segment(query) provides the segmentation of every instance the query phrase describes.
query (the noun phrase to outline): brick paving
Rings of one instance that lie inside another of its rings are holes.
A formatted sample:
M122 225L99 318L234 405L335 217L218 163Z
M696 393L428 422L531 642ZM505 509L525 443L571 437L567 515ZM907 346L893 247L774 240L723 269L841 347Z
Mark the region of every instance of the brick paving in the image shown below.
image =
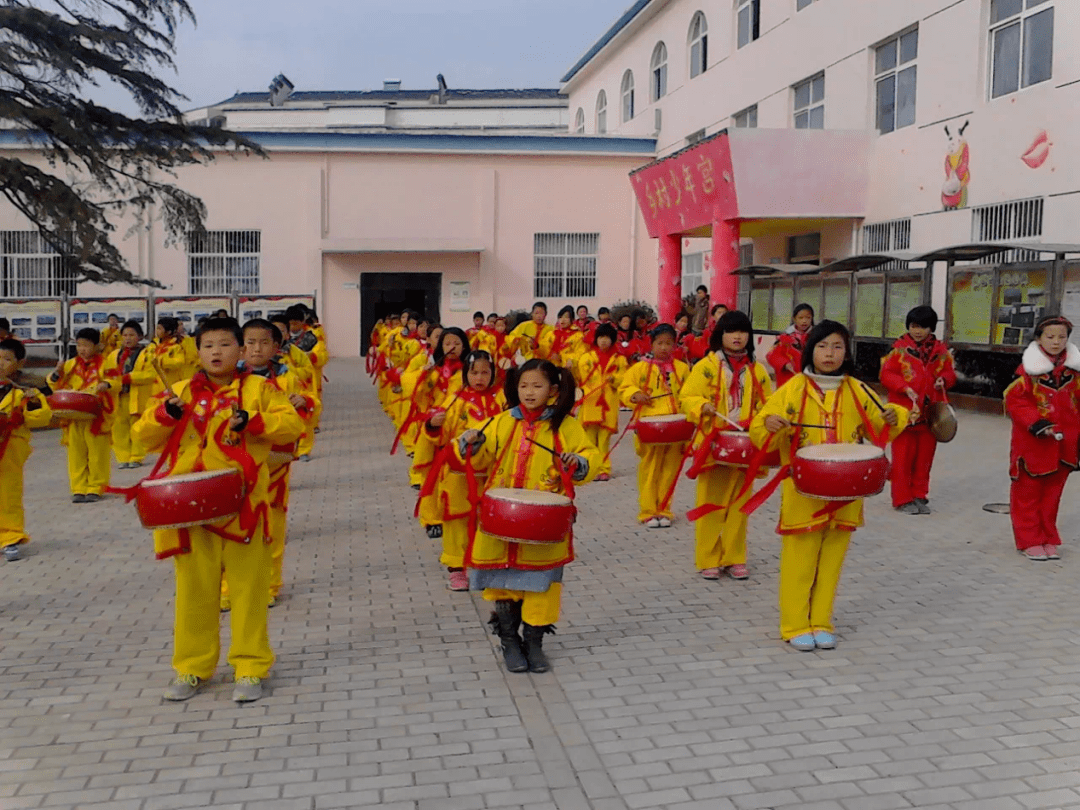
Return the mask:
M477 596L446 591L436 548L411 518L414 493L405 484L405 458L386 455L393 435L357 362L333 362L323 430L312 463L295 465L285 591L270 619L278 660L267 697L249 707L232 704L225 664L207 689L186 704L165 704L159 696L170 675L172 564L158 563L132 509L113 497L98 505L70 506L57 433L38 433L28 471L29 527L35 539L23 561L0 565L0 810L47 807L149 810L195 807L300 810L378 806L392 810L749 810L771 808L831 810L1080 808L1079 626L1075 546L1066 546L1062 562L1026 563L1012 549L1007 517L981 511L983 502L1007 500L1007 423L999 417L963 414L959 438L939 451L932 517L896 516L883 495L867 504L868 527L856 533L836 606L841 644L834 652L796 653L780 643L777 632L775 503L751 519L749 582L702 582L692 568L692 531L683 519L664 532L637 527L631 442L616 451L616 479L581 490L578 562L569 569L559 633L547 641L555 669L544 675L504 675L482 620L488 613ZM1069 489L1061 517L1068 528L1080 518ZM676 501L682 511L692 505L692 485L684 481ZM135 481L135 471L120 471L115 481Z

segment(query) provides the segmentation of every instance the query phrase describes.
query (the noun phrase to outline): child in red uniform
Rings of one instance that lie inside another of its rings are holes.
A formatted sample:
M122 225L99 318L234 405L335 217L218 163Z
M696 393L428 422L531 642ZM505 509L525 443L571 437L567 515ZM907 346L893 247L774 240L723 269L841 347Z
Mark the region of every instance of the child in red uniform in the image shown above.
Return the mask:
M1031 560L1059 559L1060 536L1056 525L1060 501L1069 473L1078 468L1078 442L1080 438L1080 415L1077 408L1080 395L1080 350L1069 341L1073 326L1066 318L1056 316L1043 318L1036 327L1035 340L1024 352L1018 378L1005 392L1005 409L1013 423L1010 453L1010 512L1016 548Z
M938 323L937 313L930 306L919 306L909 312L906 319L907 333L896 341L891 352L882 359L880 381L889 393L889 402L911 409L909 425L893 443L891 486L893 507L904 514L923 515L931 513L928 498L931 471L937 444L924 415L930 404L943 401L947 389L956 384L956 377L952 356L945 344L933 335Z
M774 346L765 357L773 369L778 389L799 372L806 337L814 323L814 310L808 303L801 303L794 308L791 325L779 335Z

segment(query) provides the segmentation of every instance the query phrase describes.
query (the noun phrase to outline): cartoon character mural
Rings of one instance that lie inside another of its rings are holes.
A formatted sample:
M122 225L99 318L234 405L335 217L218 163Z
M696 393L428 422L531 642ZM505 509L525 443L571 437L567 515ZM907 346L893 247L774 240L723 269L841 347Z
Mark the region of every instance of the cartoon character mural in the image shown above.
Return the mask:
M944 127L948 140L949 152L945 159L945 171L946 179L942 189L941 197L943 208L947 210L966 208L968 201L968 186L970 182L970 157L969 146L963 136L970 122L965 121L956 134L952 133L948 125Z

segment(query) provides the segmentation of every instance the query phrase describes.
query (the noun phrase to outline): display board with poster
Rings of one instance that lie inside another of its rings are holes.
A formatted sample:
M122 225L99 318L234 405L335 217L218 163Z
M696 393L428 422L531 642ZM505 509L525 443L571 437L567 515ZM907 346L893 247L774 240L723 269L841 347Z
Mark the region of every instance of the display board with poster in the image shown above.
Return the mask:
M1080 324L1080 264L1070 263L1065 266L1064 275L1063 299L1061 303L1061 314L1075 324Z
M179 321L187 334L193 334L200 320L211 317L216 310L223 309L231 313L233 309L231 297L208 297L189 296L185 297L154 297L154 316L155 322L162 317L174 317Z
M1035 326L1047 310L1049 271L1044 268L1030 269L1002 267L1000 272L996 305L997 317L994 339L995 344L1010 346L1025 346L1033 340Z
M957 268L952 271L950 277L949 306L949 327L948 338L951 342L984 345L988 344L990 340L992 303L994 287L994 268L990 267L969 268Z
M63 315L62 300L55 298L43 299L20 299L0 300L0 316L9 320L12 335L24 343L30 345L59 345L63 339Z
M889 293L888 316L885 337L890 338L898 337L907 331L906 318L908 312L922 304L923 294L923 281L919 278L889 279Z
M256 318L266 319L273 315L282 313L289 307L295 304L302 304L311 308L315 306L314 295L294 295L272 296L265 295L263 296L240 296L239 301L238 321L242 324L249 320Z
M121 324L130 320L138 322L145 333L149 332L152 338L153 329L148 327L150 306L148 298L132 297L123 298L71 298L68 303L69 340L73 341L75 333L81 329L89 327L101 330L107 326L109 314L118 315Z
M879 276L856 278L855 311L855 333L857 337L883 338L884 323L885 286L883 277Z

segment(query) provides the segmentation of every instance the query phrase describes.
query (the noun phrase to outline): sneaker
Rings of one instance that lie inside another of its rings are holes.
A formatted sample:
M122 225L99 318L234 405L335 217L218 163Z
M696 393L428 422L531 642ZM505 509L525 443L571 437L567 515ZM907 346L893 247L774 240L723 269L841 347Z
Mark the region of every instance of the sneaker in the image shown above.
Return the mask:
M469 583L467 573L463 570L459 570L449 572L449 590L454 591L461 592L469 590Z
M822 630L817 630L812 633L813 640L817 648L824 649L835 649L837 641L835 634Z
M919 506L916 502L912 501L902 505L896 508L896 511L908 515L920 515L922 512Z
M165 700L172 701L184 701L189 699L195 695L199 690L203 682L198 676L177 673L175 678L166 689L163 696Z
M87 496L83 494L76 494L72 496L72 503L79 504L86 503Z
M319 427L315 427L313 431L314 434L318 434L321 433L321 428Z
M737 564L728 567L726 570L729 577L736 580L747 580L749 577L748 568L743 564Z
M672 524L671 519L666 517L660 517L657 519L660 528L670 528Z
M1028 559L1034 561L1046 561L1047 559L1043 546L1037 545L1022 550L1021 553Z
M805 633L789 639L789 643L792 648L801 651L811 651L815 649L817 645L815 639L815 635L811 633Z
M646 521L644 525L648 528L655 529L661 526L659 518L653 517Z
M129 465L128 462L120 462L122 463L118 463L117 468L123 470L128 469Z
M268 601L268 607L273 608L278 602L278 598L274 595L270 595Z
M220 612L229 612L231 609L231 602L229 597L223 596L220 600Z
M242 703L255 701L262 697L263 692L262 679L255 677L241 677L236 678L235 685L232 696L233 701Z
M11 545L5 546L3 549L4 558L9 562L17 561L21 559L21 555L20 544L16 543Z
M610 474L606 473L601 473L596 476L595 481L600 482L607 482L611 480Z
M426 534L431 539L440 539L443 535L443 528L441 524L434 524L425 527Z
M700 571L700 575L703 579L710 580L719 580L720 576L720 568L707 568Z
M1043 548L1047 560L1061 560L1057 545L1044 544Z
M139 468L143 466L141 460L133 460L128 463L128 469L134 469Z
M302 454L296 459L300 462L306 463L311 461L311 458L309 454Z
M928 499L924 498L916 498L914 502L918 508L921 515L928 515L933 512L930 508Z
M417 491L421 490L422 486L421 484L417 483L417 484L410 485L412 489Z
M85 503L96 503L102 501L102 495L95 493L92 493L85 495Z

